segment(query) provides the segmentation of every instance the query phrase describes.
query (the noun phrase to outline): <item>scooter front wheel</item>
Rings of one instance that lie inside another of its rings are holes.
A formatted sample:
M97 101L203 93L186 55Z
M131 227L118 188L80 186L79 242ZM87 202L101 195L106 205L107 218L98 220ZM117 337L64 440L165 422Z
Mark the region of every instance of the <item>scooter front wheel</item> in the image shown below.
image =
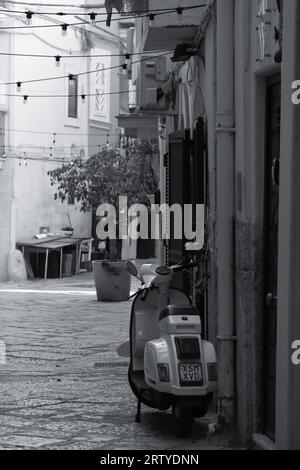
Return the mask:
M187 437L191 434L194 423L193 408L189 408L180 406L174 403L173 408L173 415L175 427L175 431L177 436L183 438Z

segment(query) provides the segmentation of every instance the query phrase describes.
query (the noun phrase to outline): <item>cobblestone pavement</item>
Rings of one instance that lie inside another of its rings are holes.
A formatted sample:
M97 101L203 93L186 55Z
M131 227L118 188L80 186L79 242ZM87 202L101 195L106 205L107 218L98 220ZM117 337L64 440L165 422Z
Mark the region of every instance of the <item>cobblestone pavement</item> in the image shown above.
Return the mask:
M0 310L1 328L0 339L6 343L7 353L6 365L0 365L0 388L1 392L0 411L0 449L147 449L208 449L213 447L207 439L208 418L198 420L191 438L184 440L177 439L173 431L171 414L157 412L149 409L144 410L142 424L134 423L135 401L127 383L127 359L118 357L116 349L127 338L130 302L113 304L97 302L91 274L86 274L69 279L27 282L17 285L6 283L0 284Z

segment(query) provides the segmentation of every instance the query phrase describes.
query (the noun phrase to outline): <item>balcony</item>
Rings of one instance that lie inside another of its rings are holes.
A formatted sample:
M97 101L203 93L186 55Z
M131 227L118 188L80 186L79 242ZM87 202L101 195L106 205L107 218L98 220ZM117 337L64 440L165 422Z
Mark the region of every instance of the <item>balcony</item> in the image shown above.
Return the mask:
M194 38L201 19L204 8L196 8L189 10L184 10L180 16L176 11L174 12L155 15L154 21L151 22L148 17L136 20L142 22L140 30L142 35L141 41L144 45L143 49L146 51L153 50L173 50L178 43L191 42ZM168 8L173 9L179 6L183 7L196 6L200 4L199 0L181 0L177 1L171 0L166 0L162 2L159 0L149 0L149 11L158 10L164 8Z

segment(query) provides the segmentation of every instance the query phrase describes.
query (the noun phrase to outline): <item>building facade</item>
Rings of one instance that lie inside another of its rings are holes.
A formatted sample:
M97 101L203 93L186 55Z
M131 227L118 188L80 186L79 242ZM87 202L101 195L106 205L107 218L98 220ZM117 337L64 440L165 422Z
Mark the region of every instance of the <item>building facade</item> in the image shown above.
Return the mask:
M118 91L125 91L129 83L122 74L123 55L125 46L122 33L127 27L126 23L113 22L110 29L101 23L91 27L88 16L67 17L70 23L83 23L77 26L69 26L63 37L61 24L66 20L43 14L45 8L40 1L40 6L36 7L32 25L55 26L45 28L25 29L25 15L13 13L7 9L7 13L3 12L0 19L2 28L13 26L20 29L0 29L1 64L0 69L0 107L1 147L0 194L1 216L0 239L0 280L8 280L7 261L9 250L14 249L16 241L31 238L43 227L48 227L52 233L72 224L75 236L91 237L91 214L80 213L80 208L73 200L66 203L54 200L55 188L51 187L48 172L65 162L69 162L76 157L86 158L96 153L104 144L119 144L119 131L116 117L127 104L126 93L118 95ZM58 77L54 80L29 83L24 83L29 79ZM19 91L17 91L17 82L22 82ZM79 6L83 2L74 2L74 7ZM75 78L72 82L67 78L71 75ZM25 105L24 96L28 97ZM62 9L65 2L61 1Z

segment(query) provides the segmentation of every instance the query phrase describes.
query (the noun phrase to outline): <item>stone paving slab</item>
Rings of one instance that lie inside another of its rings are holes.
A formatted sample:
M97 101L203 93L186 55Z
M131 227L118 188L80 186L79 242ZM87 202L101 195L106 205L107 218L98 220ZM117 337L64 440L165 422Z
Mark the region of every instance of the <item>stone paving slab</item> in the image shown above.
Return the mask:
M151 450L220 448L207 442L207 424L214 416L198 420L192 436L184 441L174 435L171 412L163 413L148 409L144 410L142 424L135 424L134 419L136 403L127 382L127 359L117 356L117 347L128 338L130 302L113 304L97 302L95 297L84 291L94 291L91 273L70 279L26 282L17 285L9 283L0 283L0 316L1 328L0 339L6 343L7 355L6 365L0 365L0 388L1 392L0 411L1 418L0 439L0 449L136 449ZM67 290L77 293L63 293ZM49 293L40 293L41 289Z

